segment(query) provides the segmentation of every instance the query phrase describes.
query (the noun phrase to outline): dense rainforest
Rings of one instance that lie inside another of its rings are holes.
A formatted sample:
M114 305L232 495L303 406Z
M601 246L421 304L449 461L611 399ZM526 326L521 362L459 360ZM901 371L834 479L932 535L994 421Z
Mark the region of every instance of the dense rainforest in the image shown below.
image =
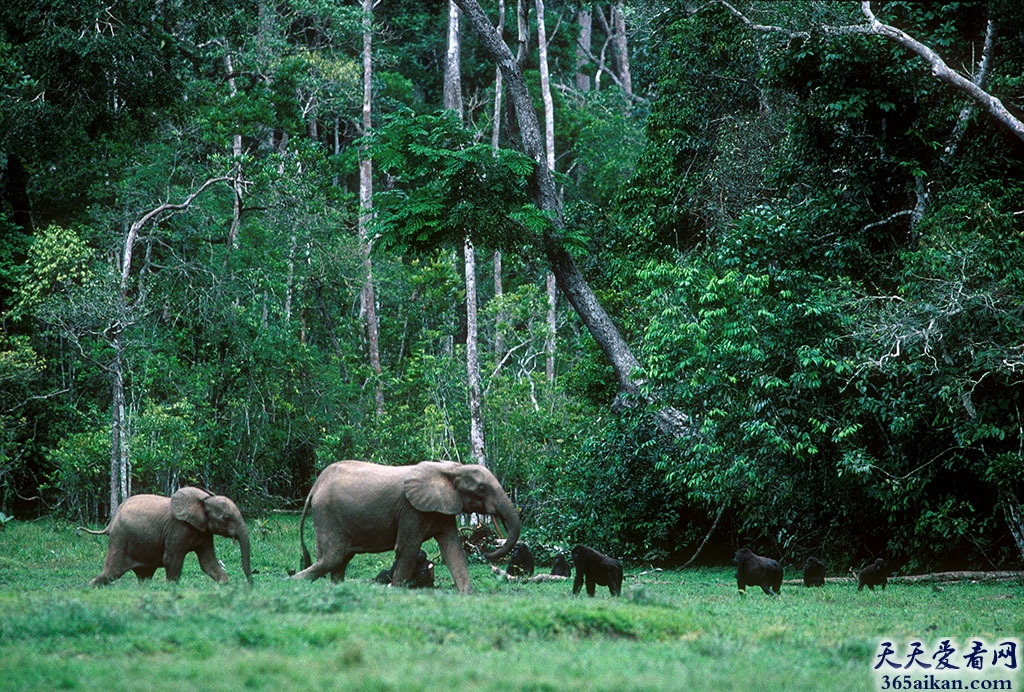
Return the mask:
M0 8L0 504L4 518L49 515L102 523L125 496L199 484L234 498L248 515L299 506L320 468L343 457L397 464L437 458L488 464L518 504L530 542L590 544L639 564L724 563L743 545L792 565L819 554L837 573L881 555L900 570L1020 567L1024 550L1024 20L1018 2L793 2L496 0L116 0L10 0Z

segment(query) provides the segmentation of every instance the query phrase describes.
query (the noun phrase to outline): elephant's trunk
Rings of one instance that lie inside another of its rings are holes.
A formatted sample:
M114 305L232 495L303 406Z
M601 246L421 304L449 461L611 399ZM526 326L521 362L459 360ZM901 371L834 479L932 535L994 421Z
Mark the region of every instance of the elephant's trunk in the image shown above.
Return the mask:
M513 503L503 492L501 497L497 500L495 510L491 513L500 520L506 531L506 539L503 545L491 552L483 554L487 560L494 561L504 558L514 547L518 541L521 525L519 514Z
M242 568L248 583L251 587L253 584L253 579L251 570L250 555L250 542L247 528L243 527L238 532L236 538L239 542L241 557Z

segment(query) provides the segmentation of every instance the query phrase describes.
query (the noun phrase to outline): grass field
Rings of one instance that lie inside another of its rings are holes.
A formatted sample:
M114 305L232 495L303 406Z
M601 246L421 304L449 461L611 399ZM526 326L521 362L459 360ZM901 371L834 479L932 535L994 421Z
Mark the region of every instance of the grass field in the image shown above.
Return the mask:
M511 584L495 578L485 564L472 566L474 594L458 596L443 565L437 564L438 590L391 589L371 582L377 571L390 565L392 554L357 556L343 584L291 582L286 573L298 563L297 518L278 517L251 523L255 587L245 587L236 545L218 538L217 552L234 582L218 586L199 571L194 555L189 557L180 584L170 585L161 577L140 587L132 573L102 590L85 586L101 570L107 538L75 535L71 524L10 522L0 534L0 690L264 690L273 692L343 690L490 690L513 691L574 690L885 690L873 668L883 640L894 641L895 661L905 657L907 641L920 640L929 654L940 640L1000 642L1024 634L1024 585L948 583L939 592L928 586L892 585L884 592L857 592L853 584L830 584L823 589L784 586L781 598L771 599L753 590L740 597L730 568L642 573L629 569L621 599L573 597L570 583ZM1024 681L1016 669L987 667L1017 690ZM886 689L908 689L900 670Z

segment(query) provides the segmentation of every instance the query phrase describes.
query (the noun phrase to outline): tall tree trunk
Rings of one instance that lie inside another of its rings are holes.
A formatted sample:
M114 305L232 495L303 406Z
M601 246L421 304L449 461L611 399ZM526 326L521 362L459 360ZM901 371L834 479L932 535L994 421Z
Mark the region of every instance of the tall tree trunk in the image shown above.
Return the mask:
M467 324L466 353L470 422L470 449L473 462L486 466L485 439L482 409L482 392L478 350L478 320L476 278L475 251L473 244L467 236L465 244L466 300Z
M500 303L496 318L494 342L495 373L501 366L504 355L504 336L503 327L507 319L507 314L501 303L503 295L502 255L500 250L495 250L493 257L493 279L494 299Z
M590 76L584 71L586 66L590 63L590 58L592 38L592 23L593 19L592 8L584 3L579 9L577 15L579 30L575 54L576 58L576 66L575 85L581 91L589 91L591 87Z
M360 189L360 213L358 221L358 233L363 255L365 281L361 295L362 309L366 320L369 357L371 367L375 375L375 407L378 417L384 414L384 402L383 385L381 379L382 371L379 347L379 327L377 318L370 243L367 227L372 215L373 186L372 181L372 160L365 150L361 150L359 161ZM373 0L361 0L363 15L362 19L363 33L363 90L362 119L363 135L369 135L372 130L372 36Z
M466 333L466 361L470 422L470 446L471 458L474 463L486 465L485 440L482 416L482 393L478 349L478 304L477 300L475 248L467 235L464 244L464 252L467 326ZM443 98L443 108L456 111L461 121L463 115L463 104L461 92L461 41L460 26L461 14L457 4L449 0L449 5L446 59Z
M623 12L623 0L619 0L611 8L612 41L615 66L619 85L630 99L633 95L625 20Z
M543 243L545 253L562 291L612 365L618 384L619 392L614 407L633 406L642 400L642 369L640 363L587 282L563 242L564 224L553 177L546 164L546 156L539 124L523 74L511 51L494 29L477 0L455 0L480 37L484 47L494 58L502 71L519 125L521 144L525 153L535 161L531 184L531 192L539 208L551 214L551 222L544 232ZM694 434L688 416L670 407L661 407L656 416L659 429L678 437Z
M496 318L494 341L494 351L495 363L500 366L503 357L504 343L502 326L506 320L506 315L504 309L500 307L503 294L502 273L502 258L500 250L495 250L493 257L493 282L495 299L499 301L499 308ZM497 151L500 145L500 134L502 115L502 95L503 87L501 68L495 67L495 81L494 114L492 132L492 148ZM505 5L504 0L499 0L498 7L499 17L496 29L499 36L503 34L505 15Z
M447 43L443 89L443 108L457 112L461 121L463 112L463 102L461 90L461 60L460 11L458 7L453 1L449 0L448 5Z
M233 187L234 193L232 218L228 233L227 246L224 263L226 269L232 249L236 249L238 232L240 228L241 212L243 201L243 177L239 174ZM231 53L227 52L224 59L228 80L229 92L232 97L236 97L238 92ZM232 155L237 165L241 165L242 151L242 136L239 132L232 136Z
M126 413L124 379L124 358L123 339L121 333L115 333L111 343L115 354L109 368L112 384L112 433L110 483L110 516L112 519L120 504L129 496L130 456L130 435Z
M554 116L553 101L551 91L548 58L548 45L545 20L545 8L543 0L535 0L535 9L537 17L538 34L539 68L545 119L544 135L545 147L545 161L548 169L552 174L555 169ZM545 370L546 378L549 383L555 382L555 366L557 327L557 287L554 275L550 270L546 277L546 290L548 302L547 315L547 334L545 342L546 365Z

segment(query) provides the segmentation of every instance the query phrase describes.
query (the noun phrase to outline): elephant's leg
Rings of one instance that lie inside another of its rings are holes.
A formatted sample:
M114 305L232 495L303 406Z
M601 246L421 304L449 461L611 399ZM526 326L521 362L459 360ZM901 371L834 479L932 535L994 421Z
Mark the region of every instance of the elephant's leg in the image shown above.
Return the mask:
M112 539L112 545L108 545L108 551L105 560L102 572L89 582L91 586L100 586L108 584L116 580L135 566L124 553L116 539Z
M133 569L140 584L141 583L152 578L157 568L156 566L140 566Z
M185 554L174 551L168 550L164 552L163 560L163 564L165 571L167 581L176 582L179 580L182 572Z
M415 574L417 558L421 543L410 548L409 546L396 546L396 552L394 569L392 576L391 584L397 586L407 586Z
M460 593L467 594L471 592L471 586L467 559L462 547L458 532L452 521L452 528L434 536L440 549L442 560L449 569L456 587ZM413 568L415 567L415 558L418 551L418 547L412 552Z
M354 552L346 552L340 559L334 568L330 570L331 578L332 582L339 582L344 581L347 568L350 561L355 554Z
M90 585L96 587L108 584L120 577L122 575L113 576L105 570L90 581Z
M347 548L339 551L325 551L317 556L317 560L309 567L296 573L292 578L314 580L319 578L329 573L333 581L344 581L347 566L355 552Z
M229 581L229 577L221 566L215 555L212 536L210 536L209 542L195 551L197 555L201 569L215 581L221 583L225 583Z

